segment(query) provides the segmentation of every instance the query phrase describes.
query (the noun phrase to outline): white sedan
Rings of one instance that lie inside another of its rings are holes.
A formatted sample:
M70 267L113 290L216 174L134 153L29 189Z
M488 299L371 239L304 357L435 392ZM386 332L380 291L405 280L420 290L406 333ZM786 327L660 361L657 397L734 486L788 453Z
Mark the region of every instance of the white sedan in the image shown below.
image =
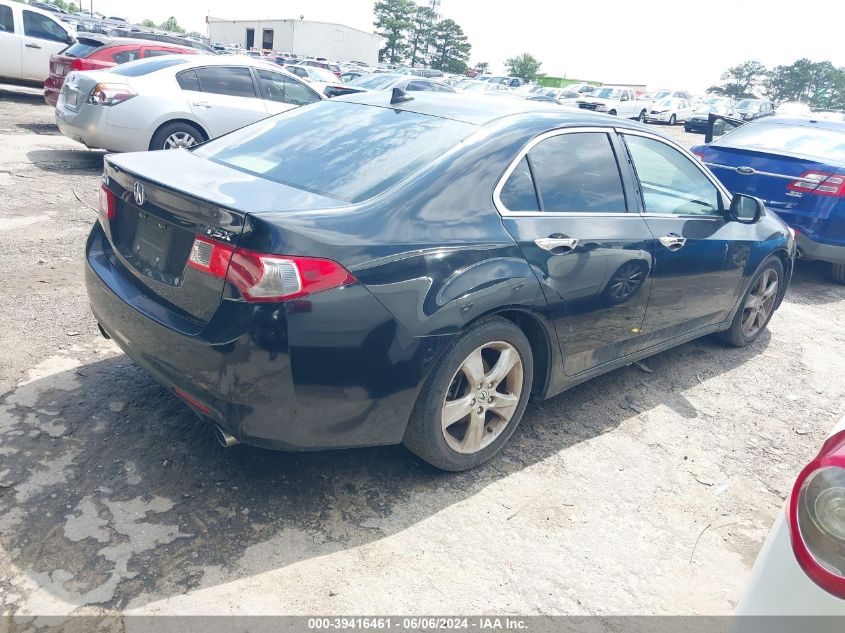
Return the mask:
M675 125L676 123L685 122L693 113L695 109L690 101L686 99L673 97L669 97L654 102L646 112L645 119L648 122L660 122Z
M785 509L777 518L756 560L748 587L736 610L736 615L801 616L845 616L845 418L843 418L823 445L818 455L799 474Z
M327 95L326 90L328 88L342 89L345 82L333 73L327 70L317 67L298 64L292 64L283 67L290 73L307 82L323 96Z
M63 134L90 147L115 151L135 151L169 149L191 146L284 111L321 100L322 96L308 85L270 62L245 56L174 55L147 58L100 71L72 72L67 76L56 107L56 123Z

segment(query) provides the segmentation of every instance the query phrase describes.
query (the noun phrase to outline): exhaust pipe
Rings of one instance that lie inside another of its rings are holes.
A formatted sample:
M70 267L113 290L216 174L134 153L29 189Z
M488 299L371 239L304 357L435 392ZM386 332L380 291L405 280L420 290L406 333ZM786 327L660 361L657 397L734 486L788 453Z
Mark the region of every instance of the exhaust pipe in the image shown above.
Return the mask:
M239 440L232 435L227 432L218 425L214 425L214 433L215 437L220 445L227 448L234 446L240 443Z

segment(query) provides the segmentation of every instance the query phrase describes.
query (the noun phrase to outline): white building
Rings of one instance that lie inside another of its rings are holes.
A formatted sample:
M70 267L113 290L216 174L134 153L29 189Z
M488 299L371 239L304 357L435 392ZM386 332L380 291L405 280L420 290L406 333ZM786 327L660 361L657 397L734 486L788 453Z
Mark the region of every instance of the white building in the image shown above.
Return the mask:
M335 61L359 61L374 65L378 62L378 52L382 41L377 35L339 24L291 19L283 20L230 20L208 17L208 34L211 41L244 48L270 49L300 56L323 57Z

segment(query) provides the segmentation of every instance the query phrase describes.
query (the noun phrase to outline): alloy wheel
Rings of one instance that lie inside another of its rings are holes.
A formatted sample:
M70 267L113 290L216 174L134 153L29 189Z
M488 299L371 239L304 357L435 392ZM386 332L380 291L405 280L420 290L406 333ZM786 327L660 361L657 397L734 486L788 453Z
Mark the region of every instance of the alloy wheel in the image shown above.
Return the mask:
M196 140L189 132L175 132L167 137L164 143L164 149L168 150L182 148L188 148L197 144Z
M443 435L449 447L457 452L467 454L476 453L491 444L508 426L519 404L523 386L523 364L519 352L512 344L502 341L495 341L479 346L463 361L450 382L442 408L441 422Z
M741 325L743 334L747 339L755 336L765 325L769 316L772 312L777 297L779 281L777 271L768 268L758 279L749 293L744 305Z
M642 284L645 278L645 272L642 266L634 262L630 262L620 268L611 279L608 285L608 295L613 299L619 302L626 300L636 292Z

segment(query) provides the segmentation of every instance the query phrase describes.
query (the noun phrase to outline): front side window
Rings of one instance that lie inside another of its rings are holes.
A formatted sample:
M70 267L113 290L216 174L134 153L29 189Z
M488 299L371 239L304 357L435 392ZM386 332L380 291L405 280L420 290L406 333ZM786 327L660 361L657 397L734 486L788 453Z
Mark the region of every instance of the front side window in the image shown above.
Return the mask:
M239 97L256 98L255 90L251 74L248 68L240 67L211 66L197 69L197 75L202 92Z
M718 215L721 211L721 197L717 188L693 162L679 151L663 142L638 136L626 136L625 140L628 147L641 188L646 213L686 215Z
M31 11L23 10L24 32L26 36L46 40L62 42L66 42L68 38L66 31L54 21L46 16Z
M626 204L621 177L614 152L607 134L602 132L584 132L557 135L542 141L529 151L528 160L535 182L541 210L545 212L626 212Z
M318 95L299 82L274 72L263 70L258 70L261 91L263 99L300 106L309 104L320 100Z

